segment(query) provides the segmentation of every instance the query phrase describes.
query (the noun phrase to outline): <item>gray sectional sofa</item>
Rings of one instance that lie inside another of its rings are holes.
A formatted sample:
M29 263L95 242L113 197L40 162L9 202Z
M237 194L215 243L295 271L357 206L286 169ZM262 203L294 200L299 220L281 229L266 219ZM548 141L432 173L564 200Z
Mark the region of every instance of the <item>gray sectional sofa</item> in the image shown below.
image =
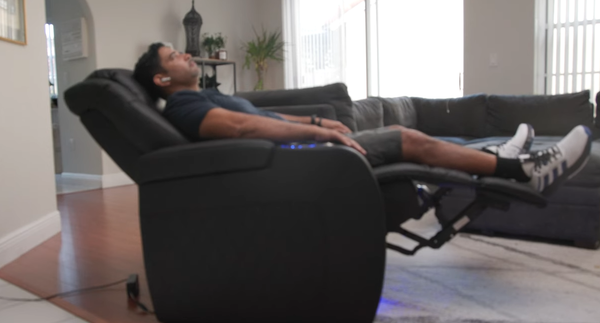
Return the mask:
M344 84L338 83L322 87L304 89L239 93L235 95L246 98L260 108L293 115L309 115L313 114L340 121L353 130L357 131L397 124L418 130L440 139L476 149L480 149L487 145L503 142L513 134L519 124L523 122L532 124L537 132L532 150L539 150L551 146L575 126L581 124L588 126L593 131L594 139L590 161L582 171L549 197L549 205L543 209L514 202L509 212L489 210L467 227L467 231L548 240L588 248L598 248L600 244L600 129L595 127L594 116L595 105L590 104L590 91L554 96L507 96L482 94L453 99L431 99L411 97L382 98L374 97L357 101L352 101ZM441 222L449 220L444 214L456 214L472 199L474 192L467 190L454 190L443 201L436 213Z

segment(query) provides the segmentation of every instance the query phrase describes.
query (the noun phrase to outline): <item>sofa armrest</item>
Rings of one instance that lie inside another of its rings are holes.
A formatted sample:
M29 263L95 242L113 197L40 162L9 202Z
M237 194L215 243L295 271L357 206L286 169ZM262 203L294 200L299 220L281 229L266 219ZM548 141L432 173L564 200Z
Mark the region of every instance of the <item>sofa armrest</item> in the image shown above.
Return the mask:
M305 105L287 106L267 107L259 108L259 109L278 113L297 116L307 116L316 115L326 119L337 120L335 110L331 105L327 104L316 104L314 105Z
M339 82L325 86L299 89L249 92L239 92L234 95L249 100L254 106L259 107L291 106L325 104L331 105L335 111L336 119L341 122L352 130L356 132L356 122L354 118L354 113L352 101L347 91L347 86Z
M177 146L164 149L142 156L139 161L139 184L171 179L227 173L264 168L269 164L275 143L264 140L229 139L231 140L218 140Z

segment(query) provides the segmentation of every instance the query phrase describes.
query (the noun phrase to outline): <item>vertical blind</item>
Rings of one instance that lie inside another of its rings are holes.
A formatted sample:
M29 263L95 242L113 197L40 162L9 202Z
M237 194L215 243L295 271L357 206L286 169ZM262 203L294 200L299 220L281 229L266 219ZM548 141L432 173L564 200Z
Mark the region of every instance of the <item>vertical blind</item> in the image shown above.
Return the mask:
M598 25L600 21L600 0L547 0L546 12L547 16L547 25L546 72L545 77L547 94L559 94L576 92L589 89L593 95L600 90L600 29Z

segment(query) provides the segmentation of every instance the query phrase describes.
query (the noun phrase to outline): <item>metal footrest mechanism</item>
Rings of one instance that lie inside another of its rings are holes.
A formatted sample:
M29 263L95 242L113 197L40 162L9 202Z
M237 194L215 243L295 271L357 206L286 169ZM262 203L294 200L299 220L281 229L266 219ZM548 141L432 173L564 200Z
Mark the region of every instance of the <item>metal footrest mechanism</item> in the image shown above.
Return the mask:
M427 247L438 249L457 235L465 226L474 221L489 208L497 209L503 211L508 211L512 202L526 203L540 207L546 207L547 199L538 192L523 184L500 178L476 178L466 173L455 171L412 164L400 164L387 167L381 167L375 171L381 184L385 185L394 181L409 180L420 183L415 186L415 194L421 202L413 210L411 219L419 219L432 208L439 212L442 199L456 189L467 189L475 191L475 199L447 222L442 225L442 229L434 236L430 238L425 238L402 227L400 221L388 221L388 232L396 232L417 243L414 248L409 249L390 243L386 244L388 248L406 255L413 255L421 249ZM427 186L421 183L430 183L439 187L433 194Z
M494 194L483 192L478 192L476 199L455 216L447 223L443 227L434 237L428 239L424 238L401 227L392 230L418 243L418 245L411 250L389 243L386 246L391 249L406 255L413 255L422 248L427 247L438 249L455 237L458 232L468 224L476 219L489 207L504 211L508 211L510 206L510 202L504 198ZM453 189L445 188L440 188L447 191L440 193L437 197L442 196L450 192ZM438 197L431 200L438 206L441 201Z

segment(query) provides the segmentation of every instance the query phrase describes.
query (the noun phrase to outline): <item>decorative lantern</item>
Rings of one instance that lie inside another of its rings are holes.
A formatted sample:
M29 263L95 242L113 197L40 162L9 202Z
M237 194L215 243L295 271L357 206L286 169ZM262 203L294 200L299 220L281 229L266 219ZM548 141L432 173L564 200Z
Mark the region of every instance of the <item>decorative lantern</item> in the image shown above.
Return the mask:
M192 7L191 11L187 13L183 21L184 26L185 28L187 45L186 46L186 52L194 57L198 57L201 56L200 43L200 33L203 22L201 15L195 10L195 0L192 0Z

